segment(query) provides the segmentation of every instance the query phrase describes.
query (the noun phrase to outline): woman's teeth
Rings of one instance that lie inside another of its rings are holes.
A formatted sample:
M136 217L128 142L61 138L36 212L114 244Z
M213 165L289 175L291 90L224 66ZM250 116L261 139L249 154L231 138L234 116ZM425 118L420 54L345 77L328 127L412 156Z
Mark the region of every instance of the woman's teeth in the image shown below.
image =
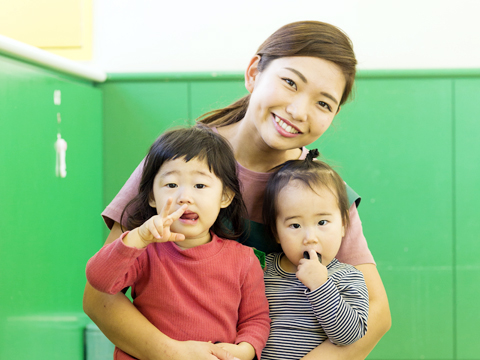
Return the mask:
M288 125L277 116L275 114L275 120L280 127L281 127L286 131L292 134L298 134L299 132L295 129L292 126Z

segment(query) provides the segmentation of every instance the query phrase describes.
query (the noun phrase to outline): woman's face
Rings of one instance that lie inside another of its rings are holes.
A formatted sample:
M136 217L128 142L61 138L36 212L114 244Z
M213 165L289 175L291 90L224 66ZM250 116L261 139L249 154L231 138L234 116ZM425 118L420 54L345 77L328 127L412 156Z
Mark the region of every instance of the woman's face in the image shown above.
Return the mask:
M340 109L339 105L346 83L345 78L340 68L335 63L314 57L286 57L273 60L262 72L258 71L258 57L252 60L246 72L246 87L251 94L250 103L244 120L253 122L262 140L271 148L278 150L287 150L301 147L310 144L319 138L329 127L334 117Z

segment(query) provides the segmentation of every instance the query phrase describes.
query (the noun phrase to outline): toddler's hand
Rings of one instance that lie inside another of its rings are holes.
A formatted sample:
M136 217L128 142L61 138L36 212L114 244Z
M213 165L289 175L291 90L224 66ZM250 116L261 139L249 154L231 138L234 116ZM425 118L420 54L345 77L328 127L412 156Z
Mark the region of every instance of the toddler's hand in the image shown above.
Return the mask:
M128 246L133 246L139 248L143 248L154 242L181 241L185 239L184 234L175 233L170 231L170 227L174 221L178 220L187 209L188 205L184 205L171 214L169 214L173 202L173 198L169 198L160 213L152 217L139 227L133 230L124 237L123 241Z
M239 360L252 360L255 356L255 350L252 345L246 342L242 342L238 344L222 343L216 343L215 345L223 349L233 356Z
M306 286L312 291L315 290L326 282L328 278L328 273L327 269L318 259L317 254L313 249L309 250L310 259L301 259L297 268L296 277Z

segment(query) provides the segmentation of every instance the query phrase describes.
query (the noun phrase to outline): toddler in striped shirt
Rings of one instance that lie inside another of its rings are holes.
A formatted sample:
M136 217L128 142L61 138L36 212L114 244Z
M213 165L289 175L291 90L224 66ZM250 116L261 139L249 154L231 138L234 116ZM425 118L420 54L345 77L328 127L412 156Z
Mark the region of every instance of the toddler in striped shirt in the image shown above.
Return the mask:
M315 150L308 154L306 160L297 160L289 161L279 167L270 179L266 189L263 212L265 224L276 240L281 245L283 252L269 254L266 259L267 267L264 276L267 298L269 302L271 323L270 335L265 348L262 353L262 359L300 359L327 339L337 345L348 345L363 337L367 331L368 308L368 292L362 273L352 266L338 261L336 256L349 221L348 211L349 207L348 198L344 181L329 165L314 159L319 153Z

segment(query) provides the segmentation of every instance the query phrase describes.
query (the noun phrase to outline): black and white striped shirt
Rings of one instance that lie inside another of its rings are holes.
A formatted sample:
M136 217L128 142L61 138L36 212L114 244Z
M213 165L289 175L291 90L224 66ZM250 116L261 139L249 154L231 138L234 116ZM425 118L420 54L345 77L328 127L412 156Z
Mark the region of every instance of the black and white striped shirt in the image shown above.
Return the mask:
M267 267L264 275L267 298L269 302L271 323L270 335L265 348L262 353L262 359L287 359L298 360L327 339L337 345L348 345L363 337L367 330L368 308L368 292L362 273L349 264L340 263L336 258L327 266L328 274L328 280L320 287L312 292L302 283L297 279L295 273L287 273L280 266L281 253L268 254L266 261Z

